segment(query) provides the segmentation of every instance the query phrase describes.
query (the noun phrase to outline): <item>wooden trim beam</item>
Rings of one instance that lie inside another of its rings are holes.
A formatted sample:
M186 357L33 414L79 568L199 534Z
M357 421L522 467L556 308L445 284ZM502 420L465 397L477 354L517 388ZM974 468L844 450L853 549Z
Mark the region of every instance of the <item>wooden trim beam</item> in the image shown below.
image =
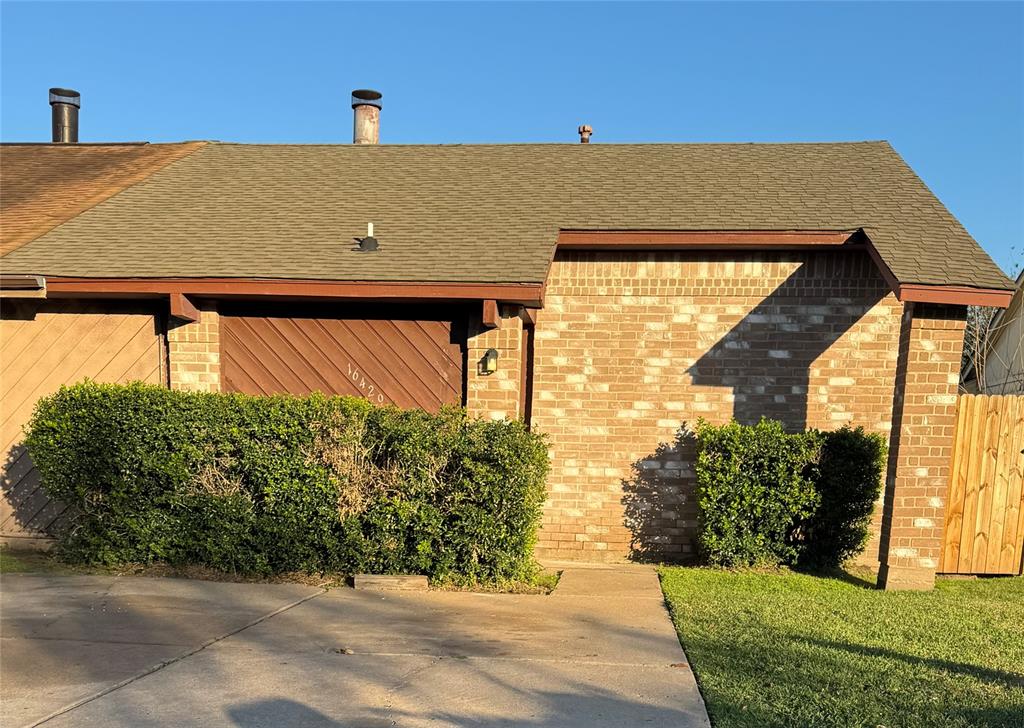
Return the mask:
M884 261L872 242L869 239L866 247L869 255L884 279L894 293L899 294L900 283L886 262Z
M432 283L365 281L327 281L296 279L174 278L131 279L47 277L48 291L58 297L158 297L178 294L203 297L255 299L272 297L328 300L342 298L396 302L426 300L448 301L492 300L539 307L542 303L543 283Z
M201 317L201 312L185 294L177 293L169 295L170 303L170 310L171 316L180 320L190 322L199 322Z
M501 329L501 318L497 301L493 299L485 299L482 303L482 322L484 327L488 328L497 329Z
M535 326L537 321L537 309L525 307L521 307L519 313L521 319L525 327Z
M0 298L46 298L47 292L45 279L41 276L32 275L0 274Z
M796 248L844 245L858 241L860 230L837 231L833 230L789 231L768 230L756 231L742 230L716 231L606 230L559 230L558 249L679 249L694 248L709 249L720 248L731 249Z
M895 292L899 301L906 302L920 302L953 305L972 305L988 307L1007 308L1011 302L1014 292L1010 290L965 287L960 286L917 284L900 284Z
M106 278L46 277L42 294L48 298L124 298L184 296L249 299L292 298L311 300L355 299L386 302L439 301L494 301L536 308L543 306L544 283L499 283L343 281L328 281L301 279L179 278ZM958 305L976 305L1006 308L1014 292L1009 290L900 282L862 231L694 231L690 232L646 231L580 231L564 230L559 233L558 249L750 249L851 248L866 249L899 300ZM14 286L1 286L7 296L25 295L40 296L39 292L15 292Z
M521 353L520 400L519 404L520 412L520 417L528 430L532 427L532 402L534 383L535 355L535 328L531 326L524 326L521 335Z

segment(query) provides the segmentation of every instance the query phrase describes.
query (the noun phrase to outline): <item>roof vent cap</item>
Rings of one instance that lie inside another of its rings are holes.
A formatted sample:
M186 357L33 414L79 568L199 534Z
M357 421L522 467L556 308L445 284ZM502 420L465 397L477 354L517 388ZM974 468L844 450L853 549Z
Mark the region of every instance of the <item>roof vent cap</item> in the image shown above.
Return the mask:
M376 252L379 247L379 242L373 235L373 223L371 222L367 224L367 235L364 237L356 237L355 239L359 245L353 249L357 252Z
M376 90L368 89L357 89L352 92L351 104L353 109L359 106L366 105L373 106L378 109L382 109L382 94Z
M374 236L367 236L358 239L359 244L357 248L356 247L357 252L376 252L379 248L379 242Z
M79 108L81 107L81 94L75 90L55 87L49 89L49 104L53 105L58 103L69 104Z

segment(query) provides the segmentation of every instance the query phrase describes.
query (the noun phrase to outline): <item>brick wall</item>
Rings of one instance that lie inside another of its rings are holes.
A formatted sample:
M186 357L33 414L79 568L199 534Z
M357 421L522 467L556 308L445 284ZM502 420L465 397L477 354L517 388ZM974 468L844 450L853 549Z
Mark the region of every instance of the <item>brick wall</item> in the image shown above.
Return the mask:
M466 370L467 383L466 392L466 408L472 415L494 419L514 419L522 416L520 402L522 366L523 326L517 307L503 307L501 311L501 328L486 328L482 324L480 315L472 316L469 322L467 345L468 352ZM490 347L498 351L497 371L491 374L483 374L478 369L478 363Z
M168 325L167 342L169 382L172 389L220 392L220 334L219 317L215 304L202 302L199 306L201 313L199 322L185 322L171 318Z
M831 429L847 422L888 434L890 426L902 309L865 253L621 253L567 252L557 255L549 276L544 309L537 315L533 426L550 436L553 464L538 554L543 557L618 560L628 556L685 559L693 555L696 511L693 501L692 444L679 434L681 426L700 418L722 423L733 417L750 424L763 415L783 420L791 430L811 426Z
M941 550L945 510L965 323L965 309L922 304L908 304L903 314L893 407L894 429L890 447L884 516L881 537L882 561L879 581L888 589L929 588L933 586Z

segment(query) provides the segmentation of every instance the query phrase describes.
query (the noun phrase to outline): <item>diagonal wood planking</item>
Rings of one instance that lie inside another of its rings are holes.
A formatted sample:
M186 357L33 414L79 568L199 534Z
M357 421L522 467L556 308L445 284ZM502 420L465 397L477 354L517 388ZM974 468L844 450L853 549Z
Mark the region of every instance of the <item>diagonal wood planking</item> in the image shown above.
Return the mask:
M332 394L363 396L375 403L436 411L444 404L461 404L463 384L463 354L461 345L453 340L451 320L376 319L351 317L251 315L243 309L222 314L222 378L224 390L266 395L277 393L307 394L316 391Z
M154 311L136 305L73 302L69 301L23 302L4 301L0 322L0 446L5 457L1 481L3 497L0 501L0 537L38 536L51 532L60 522L65 507L50 500L41 486L39 476L21 442L26 424L38 399L55 391L62 385L74 383L86 378L101 382L141 381L157 384L163 382L161 342Z

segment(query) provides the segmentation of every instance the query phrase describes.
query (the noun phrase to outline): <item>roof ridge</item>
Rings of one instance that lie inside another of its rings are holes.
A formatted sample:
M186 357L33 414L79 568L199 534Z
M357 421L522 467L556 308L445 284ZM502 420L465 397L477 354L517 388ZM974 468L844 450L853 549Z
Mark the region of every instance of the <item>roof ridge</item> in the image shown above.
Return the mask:
M84 147L135 146L177 146L201 143L209 143L213 140L197 139L187 140L154 142L148 141L119 141L85 142L66 143L52 142L17 141L0 141L0 146L6 147L23 146L35 146L56 149L74 149Z
M421 147L426 148L461 148L508 147L516 148L529 147L567 147L585 149L636 147L656 148L661 147L697 147L726 146L730 147L761 146L829 146L892 145L887 139L873 140L762 142L755 141L741 142L716 142L712 141L690 142L606 142L583 145L578 142L507 142L391 143L386 143L371 145L359 145L342 142L242 142L215 140L207 140L206 143L213 146L268 147L320 147L362 149L399 148Z
M31 146L50 147L56 149L73 149L79 147L114 146L142 146L151 144L147 141L96 142L80 142L70 143L48 142L16 141L0 141L0 146ZM184 142L172 142L176 144L186 143Z

